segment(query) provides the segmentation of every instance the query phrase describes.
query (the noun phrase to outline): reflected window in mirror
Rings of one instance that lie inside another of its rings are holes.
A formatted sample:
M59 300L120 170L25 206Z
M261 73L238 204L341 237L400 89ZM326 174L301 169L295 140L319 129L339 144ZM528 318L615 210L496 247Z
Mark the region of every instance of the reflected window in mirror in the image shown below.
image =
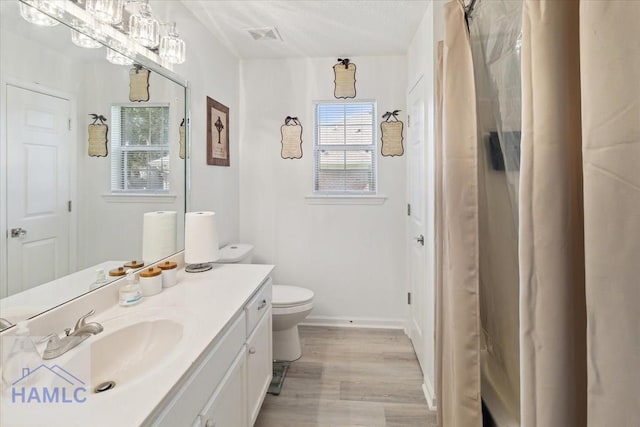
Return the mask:
M133 193L137 194L146 193L167 193L170 189L169 120L169 108L168 104L147 106L113 105L111 111L112 120L111 141L111 193Z

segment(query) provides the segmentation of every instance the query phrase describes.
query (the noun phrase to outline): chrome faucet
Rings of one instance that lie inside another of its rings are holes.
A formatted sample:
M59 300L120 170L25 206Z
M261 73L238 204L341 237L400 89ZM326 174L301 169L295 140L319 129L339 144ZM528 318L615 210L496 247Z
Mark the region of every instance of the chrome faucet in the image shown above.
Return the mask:
M96 322L86 323L87 318L95 314L95 310L91 310L90 312L80 317L76 323L73 329L69 328L65 329L65 335L61 339L57 333L53 333L44 338L42 341L47 341L47 345L43 353L43 359L47 360L56 358L74 348L92 335L98 334L103 331L103 326Z

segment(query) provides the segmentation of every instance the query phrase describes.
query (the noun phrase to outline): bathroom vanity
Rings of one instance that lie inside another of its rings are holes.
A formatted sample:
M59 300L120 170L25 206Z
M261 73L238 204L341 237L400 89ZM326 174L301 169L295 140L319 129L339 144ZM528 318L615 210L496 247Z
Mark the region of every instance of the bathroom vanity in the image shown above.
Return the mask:
M245 264L215 265L212 271L201 273L178 272L178 284L131 307L117 306L118 281L33 319L28 323L32 335L42 336L52 332L62 333L61 325L72 326L71 318L77 318L90 306L96 309L96 314L86 321L101 323L104 331L91 337L58 358L42 362L49 367L59 366L75 375L87 389L85 402L53 405L34 403L23 404L11 402L11 390L3 383L0 424L6 426L27 424L42 425L147 426L193 426L240 427L254 424L272 377L271 265ZM95 388L110 381L116 384L113 388L95 394ZM90 360L90 370L82 371L81 364ZM36 384L51 385L47 377Z
M214 339L180 383L174 388L150 415L144 424L172 427L182 425L189 425L207 427L240 427L254 424L272 378L272 338L271 279L266 277L250 298L234 316L227 321L221 332L221 337ZM220 269L238 268L244 269L244 266L224 265L215 268ZM184 422L193 419L193 424Z

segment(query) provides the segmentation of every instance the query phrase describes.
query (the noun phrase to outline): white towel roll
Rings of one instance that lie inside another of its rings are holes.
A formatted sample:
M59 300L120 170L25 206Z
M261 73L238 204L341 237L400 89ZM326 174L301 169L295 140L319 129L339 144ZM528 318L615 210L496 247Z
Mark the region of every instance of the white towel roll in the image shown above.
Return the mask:
M156 211L144 213L143 221L143 241L142 258L147 265L173 254L177 251L177 246L176 242L177 238L177 215L175 211Z
M219 248L218 235L216 223L215 212L187 212L185 218L185 264L197 264L213 262L219 259Z

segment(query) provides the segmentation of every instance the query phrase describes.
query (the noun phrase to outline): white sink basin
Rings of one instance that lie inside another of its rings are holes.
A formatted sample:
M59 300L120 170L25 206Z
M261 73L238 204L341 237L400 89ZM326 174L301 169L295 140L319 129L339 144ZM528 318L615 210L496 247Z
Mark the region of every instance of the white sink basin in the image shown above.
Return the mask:
M176 310L154 310L139 310L137 312L99 321L105 327L103 332L89 338L77 347L69 351L69 358L61 357L59 363L65 370L72 372L85 383L89 392L93 393L98 385L108 382L115 382L115 390L137 381L155 372L167 362L178 355L183 348L182 344L188 334L193 332L194 321L187 313Z

